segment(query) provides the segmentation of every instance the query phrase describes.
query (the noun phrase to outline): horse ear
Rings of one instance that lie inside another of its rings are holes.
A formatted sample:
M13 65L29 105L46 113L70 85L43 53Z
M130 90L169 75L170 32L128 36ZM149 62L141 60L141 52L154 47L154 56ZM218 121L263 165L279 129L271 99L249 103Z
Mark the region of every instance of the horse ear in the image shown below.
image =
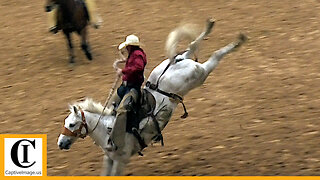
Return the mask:
M78 110L76 106L73 106L73 110L76 115L78 114Z

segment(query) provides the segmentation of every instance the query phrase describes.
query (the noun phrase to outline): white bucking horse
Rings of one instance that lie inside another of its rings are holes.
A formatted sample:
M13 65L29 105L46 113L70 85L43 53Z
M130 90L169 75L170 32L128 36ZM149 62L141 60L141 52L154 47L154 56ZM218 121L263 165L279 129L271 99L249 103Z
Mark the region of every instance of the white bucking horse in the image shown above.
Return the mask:
M214 24L213 20L209 19L205 29L201 34L190 43L188 49L183 53L177 55L176 48L179 41L192 34L192 29L182 26L177 28L169 34L166 45L166 49L169 59L165 60L152 71L147 81L146 86L142 89L144 102L141 103L141 108L145 110L144 116L141 116L141 120L138 124L138 135L135 133L126 133L125 138L125 146L121 149L114 151L110 151L106 150L107 141L115 120L115 114L107 110L102 113L103 107L100 103L96 103L89 99L70 105L70 113L64 122L64 130L60 135L57 143L60 149L68 149L79 137L83 138L89 135L93 140L104 152L104 156L103 167L101 175L121 175L131 156L137 153L141 154L141 150L152 141L163 141L161 133L169 121L174 111L179 103L183 104L182 99L189 91L203 84L208 76L217 66L220 60L227 54L231 52L245 42L246 38L244 35L240 35L237 40L214 52L210 58L205 63L199 63L191 59L198 47L200 43L211 31ZM186 110L183 119L187 116Z

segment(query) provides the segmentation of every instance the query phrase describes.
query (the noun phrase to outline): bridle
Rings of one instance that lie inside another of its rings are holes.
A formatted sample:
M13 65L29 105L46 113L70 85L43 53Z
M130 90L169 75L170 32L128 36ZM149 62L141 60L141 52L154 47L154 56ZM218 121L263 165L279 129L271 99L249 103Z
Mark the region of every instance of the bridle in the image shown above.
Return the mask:
M81 113L81 117L82 121L80 125L79 129L72 131L71 131L67 128L64 126L61 134L68 136L79 137L83 139L87 136L89 132L88 129L88 125L87 125L83 110L80 107L79 109ZM86 131L86 133L85 134L81 134L81 132L84 127Z

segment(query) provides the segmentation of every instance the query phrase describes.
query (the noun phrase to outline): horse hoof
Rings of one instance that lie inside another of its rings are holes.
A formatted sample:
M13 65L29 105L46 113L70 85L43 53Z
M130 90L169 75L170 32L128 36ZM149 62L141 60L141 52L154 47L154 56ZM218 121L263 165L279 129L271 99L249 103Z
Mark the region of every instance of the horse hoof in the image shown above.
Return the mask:
M91 61L93 59L91 53L86 53L86 55L89 61L90 60Z
M241 43L242 41L242 43L247 41L248 39L249 38L245 35L241 33L241 35L240 33L238 39L239 39Z
M84 51L87 58L88 59L91 61L92 60L92 56L90 51L90 47L86 44L82 44L81 47L83 51Z
M215 19L211 18L208 18L207 21L208 24L212 24L212 26L215 22Z

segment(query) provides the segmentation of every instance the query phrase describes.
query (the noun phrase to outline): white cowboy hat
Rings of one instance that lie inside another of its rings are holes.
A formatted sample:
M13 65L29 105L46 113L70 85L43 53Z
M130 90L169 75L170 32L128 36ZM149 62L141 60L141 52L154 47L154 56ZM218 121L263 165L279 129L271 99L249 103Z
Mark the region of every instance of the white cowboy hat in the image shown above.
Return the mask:
M129 35L126 37L126 41L122 43L118 46L119 51L120 50L129 45L136 46L140 46L140 42L138 37L134 35Z

